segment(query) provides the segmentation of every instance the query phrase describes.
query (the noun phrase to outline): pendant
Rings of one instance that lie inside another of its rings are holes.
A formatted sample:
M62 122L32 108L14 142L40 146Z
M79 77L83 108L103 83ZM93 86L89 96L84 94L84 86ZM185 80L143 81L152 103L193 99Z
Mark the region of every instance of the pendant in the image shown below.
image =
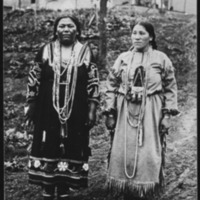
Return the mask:
M68 126L66 121L64 124L61 124L61 138L67 138L68 136Z
M62 123L61 126L60 132L61 138L64 138L64 128Z
M63 142L61 142L60 147L61 152L61 156L63 156L65 153L65 148Z
M44 150L45 143L46 139L46 131L43 131L42 139L41 146L41 152L45 151Z
M67 120L64 125L63 123L64 129L64 137L67 138L68 136L68 127Z
M138 145L141 146L142 146L143 142L143 130L141 124L139 128L138 141Z
M60 140L61 138L60 148L61 152L61 156L63 156L65 153L64 139L66 137L65 134L65 124L61 124L61 129L60 132L61 136Z
M46 131L43 131L42 143L43 142L47 141L46 140Z

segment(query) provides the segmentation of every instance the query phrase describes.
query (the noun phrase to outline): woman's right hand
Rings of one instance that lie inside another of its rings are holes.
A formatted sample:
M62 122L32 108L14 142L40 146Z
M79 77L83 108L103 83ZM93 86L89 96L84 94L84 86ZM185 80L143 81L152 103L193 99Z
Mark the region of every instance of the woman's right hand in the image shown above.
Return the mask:
M26 106L24 110L25 112L25 121L27 125L31 125L29 124L32 123L35 112L35 102L29 102L27 108Z
M116 127L115 126L116 121L114 115L110 114L106 117L106 126L108 130L112 130Z

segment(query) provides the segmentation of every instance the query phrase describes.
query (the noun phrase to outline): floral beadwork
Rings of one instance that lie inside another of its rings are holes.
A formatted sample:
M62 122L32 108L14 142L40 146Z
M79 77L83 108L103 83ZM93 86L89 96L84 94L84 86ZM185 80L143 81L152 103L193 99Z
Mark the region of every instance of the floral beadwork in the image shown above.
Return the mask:
M68 163L66 162L59 162L57 166L58 166L59 171L66 171L68 168Z
M31 168L31 161L29 160L28 164L28 168Z
M88 171L89 170L89 166L86 162L82 167L85 171Z
M35 160L34 165L35 169L36 168L40 167L41 163L39 160Z

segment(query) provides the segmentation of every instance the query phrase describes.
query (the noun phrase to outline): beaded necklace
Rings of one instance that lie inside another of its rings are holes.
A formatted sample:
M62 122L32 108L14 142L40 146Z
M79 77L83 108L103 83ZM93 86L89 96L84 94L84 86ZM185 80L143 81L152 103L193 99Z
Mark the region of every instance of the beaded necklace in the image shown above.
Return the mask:
M61 69L62 58L61 53L61 46L58 40L55 43L55 47L54 52L55 58L53 68L54 73L53 92L53 105L58 114L59 119L61 124L65 124L66 122L69 118L72 110L74 98L76 84L77 76L77 68L78 67L74 66L75 61L75 57L74 48L75 42L73 45L71 51L71 55L69 60L65 65L65 67L61 73ZM60 85L62 84L66 85L65 86L65 90L64 103L63 107L60 107ZM66 78L64 82L65 83L61 83L60 80L61 76L67 71ZM72 78L72 82L71 91L69 87L69 86ZM73 78L72 75L72 71L73 73Z
M145 109L146 99L147 91L146 93L147 88L149 71L149 66L147 65L145 81L143 95L142 103L140 109L139 113L138 122L137 124L133 124L130 119L128 111L128 105L126 98L125 101L125 133L124 154L125 152L124 159L124 168L126 176L130 179L134 177L135 175L137 162L138 146L142 146L143 134L143 128L141 123L142 121ZM136 133L136 145L135 156L135 160L132 174L130 175L128 174L127 169L127 157L126 153L127 137L127 120L133 128L137 128ZM134 56L135 52L133 50L133 53L132 58L131 58L129 63L128 68L126 75L125 91L127 91L128 73L129 75L130 67L131 66ZM148 57L147 61L151 60L150 59L151 54L151 50L147 53Z

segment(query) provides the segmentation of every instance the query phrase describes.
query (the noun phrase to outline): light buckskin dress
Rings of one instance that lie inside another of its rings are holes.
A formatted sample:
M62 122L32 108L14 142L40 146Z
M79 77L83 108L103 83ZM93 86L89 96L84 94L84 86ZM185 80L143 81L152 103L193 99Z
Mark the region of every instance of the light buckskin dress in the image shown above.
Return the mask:
M155 195L157 191L162 188L164 176L164 157L166 144L165 135L161 137L159 130L161 120L165 111L174 116L179 114L177 103L177 85L174 73L174 69L170 60L164 53L154 49L150 46L146 52L137 52L132 48L128 51L120 54L110 71L107 81L106 100L105 112L114 111L115 110L117 114L117 120L114 138L112 144L108 169L108 175L107 179L108 187L111 191L130 193L135 196L144 197L151 197ZM145 70L145 80L146 88L142 104L133 103L128 100L125 95L130 81L134 76L135 71L139 66L143 66ZM140 126L137 126L138 120L138 116L142 113Z

